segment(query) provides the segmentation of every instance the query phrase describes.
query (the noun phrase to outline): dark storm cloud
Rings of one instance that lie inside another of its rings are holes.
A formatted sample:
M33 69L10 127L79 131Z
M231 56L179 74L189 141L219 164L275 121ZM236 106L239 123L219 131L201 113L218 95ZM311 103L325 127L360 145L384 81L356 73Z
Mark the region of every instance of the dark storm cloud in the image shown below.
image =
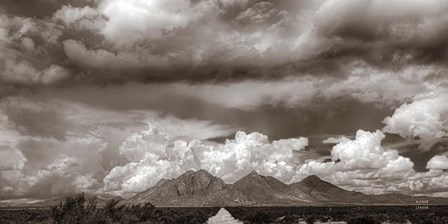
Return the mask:
M0 6L6 14L2 19L2 44L4 73L16 73L19 77L11 78L3 73L2 80L6 83L33 85L51 84L63 81L67 84L75 82L113 83L131 81L151 82L187 80L192 81L228 81L244 79L277 79L281 77L307 74L345 77L353 67L352 62L361 61L371 66L389 70L399 70L411 64L443 66L447 50L448 19L446 13L448 6L444 1L415 2L411 4L403 1L355 1L339 3L335 1L232 1L228 0L167 2L161 1L119 1L113 0L91 1L62 1L40 0L29 3L25 1L3 1ZM6 70L11 67L23 67L19 72Z
M220 124L225 124L250 133L256 131L266 134L273 140L300 136L339 135L353 135L358 129L371 130L381 129L384 125L380 122L387 116L393 113L393 109L385 106L379 106L372 102L364 102L351 96L343 95L333 98L323 95L302 99L303 103L298 106L291 107L286 103L282 105L268 103L267 99L261 99L266 104L256 105L256 110L247 110L242 106L234 107L205 99L190 95L180 86L149 86L134 83L117 87L92 88L92 86L69 90L51 89L36 91L35 95L43 99L53 97L60 99L83 103L120 111L133 110L157 110L164 114L174 115L179 118L186 119L212 120ZM244 91L236 94L251 99L253 95L245 95ZM314 143L319 145L323 139L318 139ZM234 93L239 90L229 90ZM254 97L251 101L258 101ZM244 88L255 88L248 86ZM199 87L191 87L194 89Z
M2 10L7 13L19 16L28 17L44 18L50 16L59 9L63 6L69 4L75 7L82 7L88 5L92 5L95 0L35 0L31 1L27 0L2 0L0 3L0 11Z
M448 18L446 14L448 4L442 1L414 2L407 4L403 1L392 1L388 2L374 1L354 1L340 4L330 4L321 8L315 23L317 35L332 39L339 38L345 42L333 49L336 57L351 56L360 56L370 63L380 66L389 65L401 66L405 63L439 63L445 60L448 41L444 37L448 32L447 26Z
M62 115L57 112L58 109L55 107L51 107L43 108L36 106L39 104L30 104L23 106L19 106L20 102L15 102L11 101L5 109L5 113L9 118L12 123L16 126L16 130L25 135L33 136L38 137L44 137L60 139L64 139L66 135L66 131L68 124L65 123Z

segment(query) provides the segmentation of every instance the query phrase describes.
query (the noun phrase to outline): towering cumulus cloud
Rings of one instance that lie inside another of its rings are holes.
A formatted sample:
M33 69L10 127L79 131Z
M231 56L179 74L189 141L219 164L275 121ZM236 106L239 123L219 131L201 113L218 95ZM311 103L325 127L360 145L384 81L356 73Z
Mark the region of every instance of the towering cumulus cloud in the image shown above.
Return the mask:
M440 170L448 170L448 159L447 155L437 155L435 156L429 160L426 167L429 169Z
M334 182L344 185L361 185L364 191L372 193L382 192L391 185L393 186L395 181L401 182L416 174L413 168L414 164L409 159L399 155L396 150L384 148L381 143L385 136L381 131L369 132L358 129L354 141L346 138L339 139L337 144L331 149L331 161L327 162L310 161L301 167L299 173L301 175L317 174L322 176L326 176ZM375 181L368 181L372 179Z
M348 189L371 193L399 193L447 196L448 168L447 150L448 146L448 0L356 0L348 1L326 0L76 0L1 0L0 5L0 199L47 198L80 192L87 192L107 197L115 195L130 196L155 184L163 178L173 178L189 170L204 169L228 182L234 182L252 170L275 177L287 183L299 181L312 173Z
M189 142L182 140L175 140L156 126L149 126L147 129L128 137L120 147L120 154L125 156L130 162L123 166L114 167L105 179L104 191L111 191L117 194L140 192L153 185L163 178L169 178L176 177L191 169L205 169L229 182L233 182L253 170L288 181L294 173L294 157L293 152L303 150L308 144L308 138L292 138L269 142L267 136L257 133L247 134L243 132L237 132L234 140L228 140L223 144L193 140Z
M448 136L448 94L442 94L421 99L417 99L413 102L409 104L405 104L399 107L392 116L385 118L384 122L387 124L384 130L390 133L398 134L403 137L411 138L416 137L429 140L436 138L442 138Z

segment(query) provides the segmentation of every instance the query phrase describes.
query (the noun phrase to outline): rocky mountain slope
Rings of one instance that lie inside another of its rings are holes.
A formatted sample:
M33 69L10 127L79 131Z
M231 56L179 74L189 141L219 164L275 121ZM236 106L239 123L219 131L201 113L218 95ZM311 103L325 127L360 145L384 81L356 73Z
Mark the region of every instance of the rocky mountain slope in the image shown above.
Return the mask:
M177 178L170 180L163 179L154 186L140 193L125 202L134 204L149 201L159 206L218 206L223 203L220 198L224 190L230 187L220 179L213 176L203 169L196 172L190 170Z

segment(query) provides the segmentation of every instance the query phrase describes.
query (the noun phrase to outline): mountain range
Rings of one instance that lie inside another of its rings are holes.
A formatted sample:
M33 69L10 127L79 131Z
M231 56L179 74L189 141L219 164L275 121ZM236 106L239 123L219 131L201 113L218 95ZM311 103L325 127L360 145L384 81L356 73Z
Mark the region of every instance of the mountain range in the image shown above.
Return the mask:
M254 171L232 184L228 184L204 170L189 171L178 177L170 180L163 179L154 186L122 202L123 203L136 204L149 201L157 206L164 207L205 207L214 206L218 207L233 206L289 206L345 204L349 205L358 204L364 205L375 204L414 204L424 202L428 204L448 204L448 198L440 198L421 196L412 196L397 194L369 195L363 193L352 191L348 191L333 184L325 181L314 175L307 177L299 182L288 185L270 176L263 176Z
M448 204L448 198L403 195L395 193L391 194L370 195L359 192L345 190L314 175L308 176L299 182L290 184L286 184L273 177L261 175L253 171L232 184L227 184L219 178L212 175L204 170L192 171L190 170L178 177L169 180L165 179L160 180L156 185L128 199L124 199L120 197L113 198L119 200L119 204L138 204L148 202L148 201L159 207L216 207L239 206L304 206L311 205L315 206L322 205L387 205ZM14 206L39 207L46 207L58 204L66 198L64 197L55 198L31 203L22 203L14 204ZM95 195L85 194L86 199L95 199L99 206L104 206L109 200L99 198ZM0 203L0 207L7 205Z

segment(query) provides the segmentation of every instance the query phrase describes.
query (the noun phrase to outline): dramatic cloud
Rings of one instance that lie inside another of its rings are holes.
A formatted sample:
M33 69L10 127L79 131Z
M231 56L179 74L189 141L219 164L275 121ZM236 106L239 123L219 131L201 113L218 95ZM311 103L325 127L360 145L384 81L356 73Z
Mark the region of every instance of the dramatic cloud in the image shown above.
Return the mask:
M332 148L330 157L321 155L312 150L304 150L309 143L307 138L292 138L270 141L267 136L259 133L251 133L237 132L234 139L227 140L223 143L214 142L207 139L229 136L234 129L207 121L185 120L169 116L163 117L154 112L137 110L123 112L94 107L74 102L26 97L10 97L2 103L1 111L3 126L2 132L9 138L1 138L0 183L2 197L30 196L35 197L47 197L85 191L93 193L129 196L153 185L163 178L173 178L191 169L205 169L228 182L234 182L254 169L264 175L271 175L288 183L297 181L311 174L315 174L347 188L370 193L380 193L401 191L410 192L419 191L423 189L440 191L444 180L443 173L432 171L443 169L443 160L436 156L428 162L428 168L432 170L427 173L418 173L413 169L414 163L408 158L401 156L396 150L384 148L381 143L385 136L382 132L358 131L353 140L342 137L332 143L338 143ZM45 132L41 130L43 125L48 127ZM56 108L64 108L57 112Z
M120 147L120 154L126 156L131 162L123 166L115 166L104 180L105 186L103 192L121 195L128 193L136 193L142 191L155 184L162 178L171 178L176 177L191 169L204 169L228 182L233 182L255 169L264 175L271 175L286 181L290 179L294 169L294 151L300 151L308 145L308 140L304 138L292 138L269 142L267 136L257 133L247 134L243 132L237 132L234 140L228 140L223 144L193 140L189 142L182 140L174 140L156 126L149 126L147 129L128 137Z
M448 159L447 155L436 155L428 161L426 168L428 169L441 170L448 170Z
M53 14L53 18L56 22L61 21L67 28L81 31L82 30L90 30L93 32L98 32L103 28L106 21L106 16L102 14L95 9L88 6L81 8L75 8L70 5L66 5Z
M20 150L14 149L10 149L3 147L0 151L1 158L0 163L0 169L1 171L14 170L19 170L23 168L25 163L28 160L26 160Z
M194 5L189 1L179 0L167 2L162 0L151 1L137 0L126 1L120 0L104 0L99 6L100 11L109 18L104 28L103 32L106 37L111 40L120 43L132 43L141 39L159 39L164 33L169 32L175 29L182 29L198 17L203 17L202 13L207 11L214 12L211 10L212 4L205 1L201 1Z
M336 144L331 151L331 161L325 162L317 160L311 160L305 163L299 170L299 179L310 174L316 174L322 177L348 189L369 193L378 194L396 192L414 194L417 192L425 192L429 194L446 191L446 173L441 170L446 168L447 163L445 155L434 156L427 165L428 172L416 172L414 169L414 164L409 158L399 155L397 150L384 148L381 143L385 136L381 131L369 132L359 130L356 134L355 139L351 140L343 137L337 138L330 138L327 142Z
M398 134L405 138L413 138L418 137L426 141L434 140L440 138L446 137L448 132L448 95L444 93L442 94L429 96L421 99L417 98L411 104L404 104L398 108L392 116L385 118L384 122L387 126L383 130L390 133Z
M71 76L71 71L63 66L58 54L62 51L53 48L58 48L57 38L63 33L57 29L57 25L47 22L28 18L16 17L0 14L1 21L0 24L0 48L2 52L0 56L1 73L0 78L0 86L6 83L20 85L47 85L67 79Z
M429 183L430 187L440 191L446 191L446 187L448 183L448 174L446 173L441 174L443 175L437 176L432 178Z
M308 175L315 174L349 189L375 194L402 191L407 192L435 189L440 188L441 184L425 177L439 178L443 181L443 173L417 173L413 168L414 164L407 158L399 155L396 150L383 148L380 143L385 137L383 133L379 131L374 132L358 131L354 140L343 138L331 149L331 162L324 162L325 156L320 159L305 159L307 152L303 150L308 143L307 138L287 139L269 142L267 136L257 133L247 134L243 132L238 132L233 140L227 140L224 144L196 141L171 140L158 128L151 125L148 129L133 135L124 141L120 149L120 153L128 158L130 162L123 166L116 166L104 179L105 187L99 192L126 195L139 192L157 183L160 179L175 177L191 169L205 169L228 182L232 182L254 170L264 175L271 175L287 183L298 181Z
M97 0L36 0L31 2L27 0L5 0L0 3L0 9L4 10L5 12L20 16L31 17L44 18L50 16L59 9L65 5L69 4L75 7L80 7L93 4Z
M343 169L372 169L385 168L395 172L411 169L413 165L410 160L399 156L397 152L392 150L386 150L381 147L381 142L385 136L379 131L372 133L361 131L357 131L355 140L350 140L346 139L334 146L331 152L333 162L334 161L341 161L338 163L345 168Z
M312 160L303 165L298 171L299 179L311 174L316 174L330 180L335 183L355 188L359 186L363 186L360 190L369 193L381 193L376 189L370 189L365 186L380 181L383 185L387 185L387 181L392 187L395 183L391 181L405 180L416 173L413 169L414 164L409 159L399 155L397 151L392 149L385 149L380 145L385 136L382 132L378 131L374 132L367 132L359 129L354 140L343 138L338 139L339 143L335 145L331 151L331 161L327 162L323 162ZM374 182L367 181L371 178Z
M168 116L163 117L152 111L130 111L124 112L106 110L66 101L19 97L11 97L3 100L0 106L0 112L2 125L0 141L0 186L2 197L21 196L47 197L85 191L94 192L103 186L103 179L113 167L122 162L126 162L127 158L119 154L119 147L125 139L148 124L156 125L164 128L168 136L174 139L198 139L202 140L230 135L234 130L223 125L214 124L208 121L184 120Z
M448 4L439 0L424 1L359 1L340 3L331 0L323 1L244 1L240 2L219 0L213 1L196 1L178 0L174 1L110 0L88 1L74 0L70 1L36 1L35 8L47 8L43 14L35 17L24 2L14 3L7 1L2 4L8 15L2 15L2 43L6 44L9 51L4 51L4 57L13 60L12 65L23 64L31 68L23 69L34 73L33 67L45 75L45 69L57 66L70 69L70 73L55 80L64 80L68 83L79 82L110 83L132 81L168 81L177 80L200 81L204 80L229 81L244 79L274 79L287 76L301 76L305 74L321 76L346 77L348 72L354 69L353 63L360 61L370 66L390 72L405 69L409 66L424 65L444 68L442 61L446 59L447 42L444 37L448 31L445 27L448 22L446 14ZM28 71L15 80L4 80L9 83L34 85L42 83L27 77ZM21 26L22 31L15 35L11 32ZM41 36L50 32L54 34L47 39ZM33 64L38 62L46 64L44 68ZM54 83L52 78L42 84ZM50 45L51 39L60 41Z

